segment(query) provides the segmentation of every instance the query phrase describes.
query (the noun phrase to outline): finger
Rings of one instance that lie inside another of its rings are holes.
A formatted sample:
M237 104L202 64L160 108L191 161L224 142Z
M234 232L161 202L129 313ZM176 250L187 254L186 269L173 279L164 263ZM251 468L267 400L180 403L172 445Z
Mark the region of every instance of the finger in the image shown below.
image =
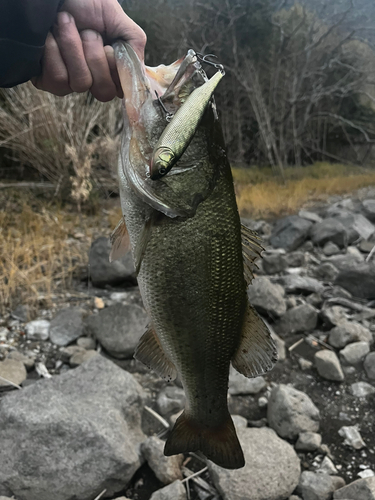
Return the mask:
M32 79L33 85L38 89L47 91L58 96L63 96L72 92L72 91L69 85L68 72L55 39L51 33L48 33L42 62L42 75Z
M85 58L91 74L93 82L90 91L94 97L100 101L105 102L112 100L117 94L117 89L112 79L105 51L104 50L103 41L99 33L93 30L85 30L81 32L81 36Z
M103 47L106 54L106 55L112 79L116 87L117 93L118 98L123 98L123 93L118 73L117 68L114 51L113 47L109 45L107 45Z
M64 62L68 72L69 82L70 88L76 92L84 92L90 89L93 82L91 74L85 58L82 41L72 16L66 12L59 12L57 19L57 23L54 28L54 35L62 56Z

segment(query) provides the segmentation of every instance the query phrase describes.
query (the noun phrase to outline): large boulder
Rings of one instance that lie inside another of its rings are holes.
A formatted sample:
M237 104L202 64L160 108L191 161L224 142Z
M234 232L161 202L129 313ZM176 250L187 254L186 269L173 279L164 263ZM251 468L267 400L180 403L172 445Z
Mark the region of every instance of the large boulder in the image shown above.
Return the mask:
M94 286L103 287L110 285L112 286L127 282L134 284L136 280L135 270L131 254L130 252L120 259L113 262L109 262L109 257L111 249L109 238L105 237L100 237L92 243L89 254L90 276L92 282Z
M132 375L101 356L96 356L78 368L57 377L39 381L21 391L7 395L0 400L0 494L13 495L19 500L91 500L105 488L111 496L126 487L133 475L142 463L139 446L145 437L140 427L141 411L145 398L144 392Z
M131 358L142 334L145 332L149 319L144 309L138 305L118 303L103 309L97 314L92 315L88 317L86 323L88 331L98 340L110 355L117 358Z
M247 293L250 303L261 313L270 315L272 317L281 317L286 311L286 303L284 297L284 290L280 285L274 284L266 277L258 277L249 285Z
M300 433L308 431L317 432L319 428L320 419L320 415L319 411L307 394L284 384L280 384L273 389L268 401L267 416L270 427L276 431L281 437L289 439L296 439Z
M283 248L288 251L292 251L298 248L306 239L313 224L312 222L296 215L292 215L278 220L275 225L269 241L274 248Z
M272 429L266 428L243 428L238 430L238 436L245 455L245 466L238 470L227 470L208 461L209 472L214 483L224 500L279 500L289 498L298 483L300 472L300 463L296 453L291 445L278 437Z

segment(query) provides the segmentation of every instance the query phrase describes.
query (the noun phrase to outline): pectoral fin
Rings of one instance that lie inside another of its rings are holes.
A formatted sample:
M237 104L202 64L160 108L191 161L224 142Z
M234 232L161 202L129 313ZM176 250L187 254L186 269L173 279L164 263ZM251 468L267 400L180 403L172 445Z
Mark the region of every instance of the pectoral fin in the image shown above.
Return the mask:
M109 261L112 262L124 256L130 249L130 240L128 232L126 226L123 216L110 236L110 242L112 246L109 258Z
M277 349L275 344L267 327L263 321L252 306L248 303L242 330L240 344L232 360L233 367L239 372L249 378L258 376L270 370L274 365L278 358Z
M164 352L157 336L152 326L150 326L141 338L138 345L135 350L134 357L150 368L154 370L159 376L167 381L171 381L177 378L177 371L173 363L168 358Z
M261 253L264 249L261 244L261 240L258 236L256 232L252 230L241 224L242 251L244 263L244 274L247 285L251 283L254 277L253 273L257 266L255 262L257 259L261 257Z

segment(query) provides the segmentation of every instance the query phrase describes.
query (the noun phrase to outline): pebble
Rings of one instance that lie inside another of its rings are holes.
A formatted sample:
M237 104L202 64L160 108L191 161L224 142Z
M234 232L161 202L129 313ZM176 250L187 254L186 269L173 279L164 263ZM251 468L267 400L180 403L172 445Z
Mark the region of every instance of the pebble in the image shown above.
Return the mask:
M359 382L351 384L351 390L352 394L356 397L365 397L371 394L375 394L375 387L370 384L366 382Z
M364 448L366 445L363 440L356 426L344 426L340 428L338 432L340 436L345 438L344 443L346 445L358 450Z
M340 253L341 250L340 249L336 244L330 241L329 241L324 245L323 250L324 255L329 256L335 255L339 253Z
M26 323L29 318L29 307L26 305L21 304L16 307L14 311L11 312L11 317L14 319L21 321L22 323Z
M312 432L301 432L295 445L295 449L299 451L314 451L318 449L321 445L322 440L322 436L318 433Z
M364 367L368 378L371 380L375 381L375 352L370 352L366 357L364 363Z
M176 480L176 481L155 492L151 495L150 500L187 500L186 492L185 488L183 484L180 480Z
M232 419L238 433L239 428L240 429L247 428L248 424L248 423L247 419L239 415L232 415Z
M60 348L59 353L61 360L65 363L69 363L70 359L74 354L84 352L85 350L84 348L77 345L71 345L71 346Z
M308 277L291 274L283 277L279 279L279 283L284 287L286 293L292 294L293 293L299 293L308 295L312 293L320 293L325 289L321 282L314 278Z
M77 339L77 344L78 346L88 350L97 348L96 347L96 342L94 338L88 337L81 337Z
M181 454L166 457L163 452L165 443L159 438L155 436L151 436L146 441L141 444L141 451L146 460L158 479L164 484L169 484L177 480L182 480L183 476L181 470L182 463L185 457Z
M55 345L62 346L66 346L81 336L83 332L83 311L77 307L73 307L71 308L65 308L58 312L51 322L49 331L50 339Z
M76 367L96 356L98 355L98 352L94 350L85 350L83 351L75 352L70 358L69 362L71 367Z
M320 317L323 323L325 328L329 329L334 327L347 320L347 310L339 305L324 307L320 312Z
M43 341L48 340L49 336L50 321L41 319L39 320L35 320L30 322L26 324L25 329L26 335L28 339L36 341L40 340Z
M366 469L356 474L362 478L373 477L375 476L375 472L373 470L369 469Z
M330 475L334 475L338 473L338 471L331 459L327 456L325 456L317 472L321 473L325 473Z
M7 358L9 359L13 359L22 362L27 370L28 371L32 370L35 364L35 358L30 355L26 355L18 351L12 351L8 354Z
M331 476L325 473L320 473L309 471L305 471L301 474L298 486L298 490L302 495L303 500L329 500L332 498L332 494L335 490L335 481L331 477Z
M335 352L331 351L327 349L319 351L315 354L315 361L316 367L320 376L328 380L340 382L344 380L344 374L341 367L340 362Z
M268 403L268 399L265 397L263 396L258 399L258 404L259 408L263 408L267 407Z
M313 367L313 363L309 360L306 359L302 357L300 357L299 359L298 357L298 362L301 369L305 371L310 369Z
M340 359L343 364L352 365L359 365L370 351L370 347L368 342L360 341L361 342L356 342L349 344L343 349L340 352Z
M27 378L27 374L26 369L23 362L19 361L15 359L6 358L4 361L0 361L0 388L10 388L14 387L5 380L17 385L21 385L23 381Z

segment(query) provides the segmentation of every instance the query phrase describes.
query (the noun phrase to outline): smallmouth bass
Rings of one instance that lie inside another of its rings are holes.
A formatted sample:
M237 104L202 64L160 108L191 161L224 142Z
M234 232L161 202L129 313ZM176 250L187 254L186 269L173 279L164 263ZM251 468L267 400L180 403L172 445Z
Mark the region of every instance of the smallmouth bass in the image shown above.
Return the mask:
M253 276L254 261L260 254L262 247L254 233L241 225L236 203L231 173L219 124L212 107L208 106L187 149L168 174L156 180L150 179L150 165L153 152L167 124L164 113L154 96L156 88L166 108L172 112L182 107L193 90L206 82L200 65L189 50L188 56L168 66L148 68L143 65L129 45L119 42L114 46L117 66L124 93L124 132L119 164L119 176L121 203L125 224L121 220L112 235L112 260L127 252L130 243L138 275L138 281L145 308L150 317L150 325L136 348L135 356L166 380L172 380L179 376L186 394L186 406L167 439L164 452L168 455L200 450L206 457L222 467L233 469L244 466L244 457L227 405L228 380L230 363L241 373L249 377L254 377L271 369L277 358L276 348L267 328L247 300L246 289Z

